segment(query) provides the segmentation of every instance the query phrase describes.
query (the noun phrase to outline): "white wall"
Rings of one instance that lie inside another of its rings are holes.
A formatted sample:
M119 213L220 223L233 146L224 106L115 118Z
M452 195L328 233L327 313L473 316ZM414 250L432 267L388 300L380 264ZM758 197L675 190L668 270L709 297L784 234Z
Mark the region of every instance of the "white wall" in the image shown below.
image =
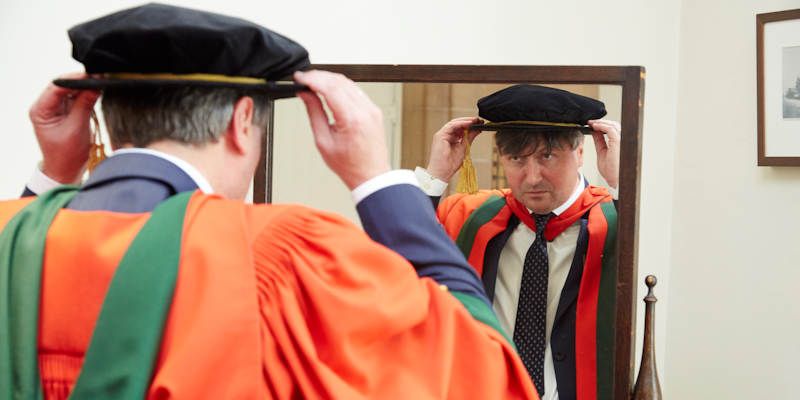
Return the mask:
M756 14L800 7L799 1L760 0L742 1L711 0L701 2L685 0L682 12L678 130L675 157L674 212L669 316L665 378L668 382L668 399L724 399L729 398L796 399L800 354L800 312L797 306L797 288L800 281L800 167L756 167Z
M299 1L269 2L250 0L204 1L196 0L175 3L241 16L262 23L299 41L309 49L315 63L531 64L644 65L647 69L643 154L639 265L640 275L655 273L659 276L660 310L668 303L665 294L669 284L674 135L676 130L676 110L680 1L665 2L632 0L586 1L576 0L546 1L410 0L386 1ZM26 118L26 110L46 82L62 72L80 69L69 59L70 49L65 30L74 24L138 2L114 0L91 0L76 2L4 0L0 9L0 88L0 119L4 124L0 148L0 198L16 197L39 155ZM663 311L658 320L658 352L664 354L663 330L668 322Z

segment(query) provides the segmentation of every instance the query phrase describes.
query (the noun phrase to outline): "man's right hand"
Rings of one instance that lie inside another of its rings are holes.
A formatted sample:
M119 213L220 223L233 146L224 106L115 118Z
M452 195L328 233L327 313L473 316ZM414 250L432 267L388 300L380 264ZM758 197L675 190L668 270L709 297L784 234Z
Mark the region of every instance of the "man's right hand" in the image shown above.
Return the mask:
M454 119L445 124L439 131L434 134L431 146L430 158L426 170L433 176L447 183L461 166L465 157L466 147L463 132L471 126L481 122L480 118L474 117L463 117ZM469 131L468 138L470 144L481 131Z
M85 90L79 91L58 87L50 83L30 109L29 114L39 146L42 152L43 158L41 169L43 173L54 180L65 184L78 182L82 175L89 155L91 134L90 133L90 115L95 103L100 96L99 92ZM69 78L81 78L84 74L78 73L63 76Z

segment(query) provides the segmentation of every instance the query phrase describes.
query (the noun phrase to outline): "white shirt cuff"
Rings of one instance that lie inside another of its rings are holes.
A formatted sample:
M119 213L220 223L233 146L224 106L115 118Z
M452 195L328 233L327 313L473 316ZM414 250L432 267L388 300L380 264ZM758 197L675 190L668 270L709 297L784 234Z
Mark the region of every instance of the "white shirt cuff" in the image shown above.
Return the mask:
M619 192L617 188L608 187L607 189L608 191L611 195L614 200L618 200L619 198Z
M356 205L364 199L374 193L380 190L390 186L402 184L408 184L419 187L417 180L412 171L408 170L392 170L377 176L363 183L357 187L351 192L353 200Z
M438 197L443 195L448 185L449 184L433 176L425 169L417 166L414 173L421 188L428 196Z
M55 180L44 174L41 170L41 164L35 168L33 173L27 184L27 188L32 192L37 195L42 194L46 192L59 186L65 185L65 183L61 183Z

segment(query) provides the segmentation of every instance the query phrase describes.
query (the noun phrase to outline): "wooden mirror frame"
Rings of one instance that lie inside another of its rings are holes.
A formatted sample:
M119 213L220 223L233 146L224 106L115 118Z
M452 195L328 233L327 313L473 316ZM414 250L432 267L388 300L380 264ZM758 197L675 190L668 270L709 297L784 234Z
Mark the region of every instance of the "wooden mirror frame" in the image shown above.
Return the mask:
M618 85L622 87L621 124L621 145L618 210L619 214L617 249L618 253L617 290L614 321L616 329L615 341L613 393L615 399L630 399L633 383L636 304L634 283L637 277L638 215L641 157L641 144L645 69L639 66L504 66L474 65L373 65L317 64L310 68L341 73L357 82L462 83L509 83L580 84ZM270 112L270 122L264 136L261 160L254 178L254 203L271 202L273 137L272 121L274 106Z

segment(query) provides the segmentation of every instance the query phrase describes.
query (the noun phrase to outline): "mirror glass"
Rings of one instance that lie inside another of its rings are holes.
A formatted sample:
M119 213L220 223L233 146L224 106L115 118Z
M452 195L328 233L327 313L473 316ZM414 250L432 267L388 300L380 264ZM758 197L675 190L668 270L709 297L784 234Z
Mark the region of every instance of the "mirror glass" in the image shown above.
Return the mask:
M613 293L613 315L603 315L604 337L603 353L610 355L612 367L597 371L598 398L629 398L632 388L634 365L634 339L637 302L634 298L637 269L638 212L644 84L645 70L637 66L525 66L429 65L330 65L314 65L315 68L342 73L354 80L383 111L386 136L392 167L410 169L427 164L432 135L449 120L458 117L477 116L477 99L514 84L527 83L556 87L597 99L605 103L608 114L605 118L621 122L621 136L618 217L616 268L603 280L607 292ZM287 99L274 102L272 121L265 139L265 152L254 182L254 197L255 202L299 203L342 214L358 225L359 220L348 189L326 166L316 150L304 106L299 99ZM471 153L480 189L505 187L504 174L498 165L492 132L482 132L473 144ZM592 185L607 186L597 169L594 141L585 134L582 173ZM456 184L452 181L448 190L451 194Z

